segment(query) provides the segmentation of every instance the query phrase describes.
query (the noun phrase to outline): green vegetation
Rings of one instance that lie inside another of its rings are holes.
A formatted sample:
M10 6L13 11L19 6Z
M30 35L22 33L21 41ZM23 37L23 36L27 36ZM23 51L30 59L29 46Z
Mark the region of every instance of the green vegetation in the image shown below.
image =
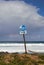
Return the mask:
M28 54L24 54L12 53L6 53L8 52L4 53L5 52L0 52L0 65L44 65L44 54L32 54L34 55Z

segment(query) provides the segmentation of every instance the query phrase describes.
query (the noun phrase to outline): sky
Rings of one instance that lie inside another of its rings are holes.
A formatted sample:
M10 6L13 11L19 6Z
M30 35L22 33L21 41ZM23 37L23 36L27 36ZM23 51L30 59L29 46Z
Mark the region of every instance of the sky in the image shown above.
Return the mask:
M27 28L27 34L25 35L26 39L26 41L44 41L44 0L0 0L0 41L22 41L23 39L22 35L20 35L19 31L20 33L19 28L22 24L26 26Z

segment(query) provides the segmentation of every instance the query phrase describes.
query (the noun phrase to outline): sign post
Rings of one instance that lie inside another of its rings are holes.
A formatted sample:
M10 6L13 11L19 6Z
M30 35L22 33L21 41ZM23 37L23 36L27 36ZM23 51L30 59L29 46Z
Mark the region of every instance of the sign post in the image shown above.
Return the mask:
M23 36L24 43L25 53L27 53L26 44L25 38L25 34L27 34L26 26L25 25L21 25L20 28L20 34L24 35Z

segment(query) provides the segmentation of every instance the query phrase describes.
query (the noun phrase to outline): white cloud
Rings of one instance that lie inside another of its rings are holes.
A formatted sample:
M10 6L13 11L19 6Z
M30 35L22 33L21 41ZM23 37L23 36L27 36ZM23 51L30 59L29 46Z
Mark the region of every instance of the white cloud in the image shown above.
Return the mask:
M23 1L21 0L0 0L1 1Z
M2 22L6 24L10 24L15 23L16 24L17 23L21 24L19 23L25 23L33 25L37 26L35 25L40 26L44 26L44 17L41 16L37 13L39 9L37 8L36 7L36 6L29 5L25 3L22 1L17 1L13 2L6 2L0 3L0 23L2 23Z
M39 10L40 9L35 6L24 3L26 2L21 1L17 1L11 2L12 1L8 2L1 2L0 5L0 32L1 34L5 33L3 34L8 33L12 33L10 34L14 33L18 33L19 29L19 26L22 24L26 24L28 28L29 27L31 26L32 28L35 27L40 27L44 26L44 17L43 17L37 13ZM29 31L29 28L28 29Z

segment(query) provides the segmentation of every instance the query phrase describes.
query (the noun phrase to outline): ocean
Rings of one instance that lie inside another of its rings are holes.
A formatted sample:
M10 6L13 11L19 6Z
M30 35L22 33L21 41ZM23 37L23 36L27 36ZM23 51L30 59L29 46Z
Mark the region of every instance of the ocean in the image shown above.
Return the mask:
M25 52L24 47L24 43L18 42L2 42L4 41L0 42L0 52L7 52L11 53L16 52L20 53ZM29 53L29 50L36 52L44 53L44 43L37 42L39 43L35 42L31 43L32 42L27 42L29 43L26 43L27 52Z

